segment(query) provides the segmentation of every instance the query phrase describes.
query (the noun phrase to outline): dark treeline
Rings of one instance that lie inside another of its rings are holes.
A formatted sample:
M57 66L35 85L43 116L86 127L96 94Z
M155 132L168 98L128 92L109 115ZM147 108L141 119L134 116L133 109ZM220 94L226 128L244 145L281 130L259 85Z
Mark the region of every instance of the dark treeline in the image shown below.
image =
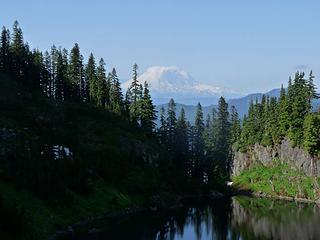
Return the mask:
M43 53L37 49L30 51L28 44L24 42L22 31L17 21L15 21L11 35L9 30L3 27L1 35L0 64L0 72L13 74L23 84L31 86L35 89L39 89L43 94L58 101L89 102L99 107L104 108L140 124L142 127L150 132L154 126L152 122L155 120L154 108L146 82L143 86L137 83L137 65L135 64L133 68L133 82L124 99L119 80L114 67L107 75L103 58L101 58L97 64L92 53L85 65L78 43L76 43L69 53L65 48L57 47L53 45L50 50Z
M175 102L171 98L166 113L163 107L160 111L160 125L157 132L161 143L165 145L172 158L172 163L177 171L182 170L181 174L187 178L197 180L202 183L216 184L221 181L225 181L228 177L230 166L230 145L237 140L240 129L240 121L234 107L231 108L231 114L229 114L228 105L223 97L221 97L218 106L218 110L214 109L212 113L204 117L201 104L198 103L195 119L193 124L186 120L184 108L183 107L177 116Z
M43 53L37 49L30 50L28 44L24 42L22 30L15 21L11 34L7 28L3 27L0 40L0 73L9 75L17 80L18 84L29 91L40 93L56 104L61 104L65 103L88 107L115 115L145 135L161 143L165 148L168 156L165 161L156 164L169 180L178 184L187 180L194 180L201 184L211 185L227 179L230 171L231 159L231 146L244 151L256 143L267 146L277 144L286 138L290 139L294 146L303 147L312 154L318 154L320 143L319 137L320 129L320 118L318 113L312 111L312 99L317 97L313 81L314 77L312 71L306 79L304 73L296 73L294 79L289 81L287 89L282 87L280 97L276 98L263 97L261 102L251 102L248 113L241 123L237 111L233 106L229 108L224 98L220 98L218 108L207 116L203 116L202 106L198 103L196 116L192 124L186 120L184 109L177 114L174 99L170 100L167 111L161 109L159 126L155 125L156 114L147 83L139 83L138 78L138 64L133 64L131 85L124 95L115 67L108 74L102 57L97 64L95 58L91 53L85 64L78 43L69 51L61 47L52 46L50 50ZM55 159L55 151L66 157L66 150L59 144L59 140L43 140L43 145L37 149L47 158ZM8 158L9 163L3 166L11 166L14 161ZM79 169L88 168L89 163L83 164ZM67 141L64 145L70 145Z
M131 181L142 189L147 188L154 192L161 181L170 182L169 186L175 186L180 190L181 184L191 191L196 190L187 184L189 180L206 185L223 181L228 177L230 157L229 153L230 145L239 138L231 132L241 124L233 107L229 117L228 106L224 98L220 98L218 110L204 118L201 105L198 104L196 117L194 123L187 123L183 109L177 117L174 100L170 100L168 111L160 114L161 126L155 127L156 114L147 83L139 83L138 78L138 64L133 64L131 85L124 95L115 67L108 74L102 57L97 63L92 53L85 63L78 44L69 51L65 48L52 46L50 51L30 50L29 45L24 40L22 30L16 21L11 32L4 26L2 30L0 41L0 74L15 81L19 87L12 103L18 102L12 106L10 100L3 98L10 105L2 106L5 119L15 118L14 121L1 121L4 151L2 153L1 173L5 178L26 185L40 195L49 196L71 189L78 191L90 188L91 176L99 175L112 182L126 181L131 171L135 171L135 179L142 180L136 175L150 173L157 181L145 176L146 183ZM144 154L129 146L124 152L113 138L121 138L121 134L115 131L117 127L126 129L128 135L138 136L147 144L157 142L159 152L165 150L166 157L158 162L146 162ZM22 125L29 126L23 128L19 125L12 124L17 119L23 121ZM19 111L23 104L27 104ZM8 98L12 98L13 92Z
M245 151L253 145L257 143L266 146L272 146L278 144L284 139L289 139L293 146L302 147L312 155L318 155L320 147L320 116L319 112L312 108L312 100L318 97L314 83L314 77L312 71L306 79L305 73L301 72L296 73L293 80L289 77L288 86L286 89L282 86L279 98L263 96L261 102L251 102L247 115L244 117L241 132L234 141L236 148Z
M143 161L141 150L135 150L132 142L146 140L147 146L151 148L156 139L154 132L155 111L147 83L141 84L137 82L137 64L133 66L133 79L132 84L124 97L120 84L119 78L114 67L108 74L102 57L97 64L92 53L85 64L78 43L69 51L61 47L52 46L49 51L30 50L28 43L24 42L23 33L16 20L11 31L3 27L0 39L0 70L1 86L0 155L0 176L2 180L16 183L19 187L28 188L43 197L58 196L67 192L71 189L75 191L86 192L90 190L91 177L99 176L114 184L125 181L128 174L153 174L155 163L148 165ZM128 144L127 148L123 151L121 144ZM141 189L149 187L145 184ZM141 183L131 183L137 186ZM150 185L155 184L150 180ZM162 151L158 148L154 151Z
M303 147L313 155L319 154L320 144L320 114L312 110L311 100L317 97L312 74L306 79L304 73L296 73L294 80L289 80L288 89L281 88L281 94L278 99L264 96L261 102L251 102L248 114L241 122L234 106L229 107L225 99L221 97L217 108L210 114L203 116L202 106L198 103L196 116L193 122L188 122L183 108L178 114L173 98L169 102L167 111L162 108L160 114L160 126L155 126L156 114L147 82L141 84L138 80L138 64L133 64L131 85L124 95L115 67L108 73L103 58L97 62L92 53L85 62L77 43L70 51L60 47L52 46L50 51L31 50L25 41L19 23L15 22L12 31L3 26L0 39L0 183L5 182L34 193L42 199L49 200L72 200L73 193L90 194L94 188L95 180L103 180L125 194L148 198L158 193L184 194L224 187L229 175L231 163L231 146L244 152L257 142L266 146L279 144L282 139L289 138L295 146ZM105 204L120 205L120 198Z

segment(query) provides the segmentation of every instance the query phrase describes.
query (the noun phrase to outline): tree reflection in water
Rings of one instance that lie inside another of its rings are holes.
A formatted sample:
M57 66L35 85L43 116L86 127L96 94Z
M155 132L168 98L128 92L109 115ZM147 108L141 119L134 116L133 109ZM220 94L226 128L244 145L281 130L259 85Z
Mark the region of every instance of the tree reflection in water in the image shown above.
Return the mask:
M81 235L73 238L77 240L92 239L96 240L115 239L159 240L219 240L272 239L300 239L320 239L320 209L314 204L300 204L293 202L276 201L268 199L261 199L245 197L235 197L233 198L226 198L213 202L208 205L203 204L195 207L184 208L169 212L164 212L149 214L144 214L108 221L98 222L91 226L102 230L101 232Z

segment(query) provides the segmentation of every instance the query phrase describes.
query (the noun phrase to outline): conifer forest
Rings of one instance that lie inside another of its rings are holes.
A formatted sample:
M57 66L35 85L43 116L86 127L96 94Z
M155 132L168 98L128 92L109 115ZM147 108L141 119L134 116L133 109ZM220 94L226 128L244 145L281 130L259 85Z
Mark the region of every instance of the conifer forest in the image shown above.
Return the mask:
M303 165L294 172L291 166L277 150L286 142L290 142L289 148L311 159L315 167L320 155L320 111L313 104L319 97L314 81L315 77L313 72L296 71L281 88L279 96L263 95L261 99L251 99L247 113L242 117L235 106L229 104L228 99L221 96L215 106L205 115L200 101L195 107L195 119L189 120L185 109L177 110L177 103L174 97L157 112L150 84L139 81L140 71L137 63L132 63L131 84L127 90L123 88L116 68L108 65L103 57L90 54L86 60L81 52L81 46L76 42L71 49L54 45L45 51L38 49L31 49L18 22L15 21L12 28L4 26L1 31L0 46L0 231L4 233L4 239L47 239L58 231L82 220L108 213L118 213L126 209L167 209L172 205L192 199L211 199L221 195L226 196L257 193L311 201L317 201L320 192L318 174L310 175ZM125 238L118 235L119 239L176 239L171 231L179 231L179 218L169 220L168 232L160 232L159 238L148 237L144 238ZM272 161L267 164L259 164L249 167L260 155L254 151L265 149L265 155L272 154ZM221 222L219 237L211 239L231 239L223 227L229 225L227 220L218 215ZM263 200L258 200L255 204L239 199L240 206L256 212ZM250 237L240 238L241 230L236 233L233 228L230 234L236 239L259 239ZM235 174L235 165L241 166L240 174ZM237 158L246 155L248 163ZM256 154L254 160L248 160L251 154ZM283 173L289 175L280 181ZM199 216L206 216L204 209ZM113 237L96 239L118 239ZM192 220L196 226L197 217ZM281 239L271 235L271 239Z

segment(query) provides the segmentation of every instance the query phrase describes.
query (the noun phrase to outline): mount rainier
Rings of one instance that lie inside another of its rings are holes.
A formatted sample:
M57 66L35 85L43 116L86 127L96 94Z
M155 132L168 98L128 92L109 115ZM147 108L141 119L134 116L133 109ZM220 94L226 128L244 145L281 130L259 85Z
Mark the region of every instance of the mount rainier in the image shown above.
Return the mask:
M208 84L201 83L197 81L188 73L180 68L176 67L153 66L149 68L138 77L139 82L144 84L145 80L149 85L150 90L155 104L160 104L167 103L170 98L174 98L175 101L181 103L194 105L199 102L204 105L216 104L220 96L225 96L226 98L237 97L242 96L234 91L230 90L220 87ZM131 79L122 84L122 88L127 90L131 83Z

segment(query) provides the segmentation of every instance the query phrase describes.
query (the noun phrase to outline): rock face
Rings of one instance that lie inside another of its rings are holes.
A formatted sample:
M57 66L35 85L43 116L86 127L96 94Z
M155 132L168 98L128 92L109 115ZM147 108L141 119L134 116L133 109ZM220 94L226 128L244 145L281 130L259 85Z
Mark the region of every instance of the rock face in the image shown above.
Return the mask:
M295 168L302 171L309 176L320 176L320 159L316 157L313 157L304 150L300 148L296 147L292 147L289 140L283 140L282 143L272 147L265 147L256 143L251 149L244 153L237 151L233 151L233 158L232 175L235 176L239 175L242 171L256 164L262 164L266 166L270 165L275 158L278 158L281 162L286 163Z

